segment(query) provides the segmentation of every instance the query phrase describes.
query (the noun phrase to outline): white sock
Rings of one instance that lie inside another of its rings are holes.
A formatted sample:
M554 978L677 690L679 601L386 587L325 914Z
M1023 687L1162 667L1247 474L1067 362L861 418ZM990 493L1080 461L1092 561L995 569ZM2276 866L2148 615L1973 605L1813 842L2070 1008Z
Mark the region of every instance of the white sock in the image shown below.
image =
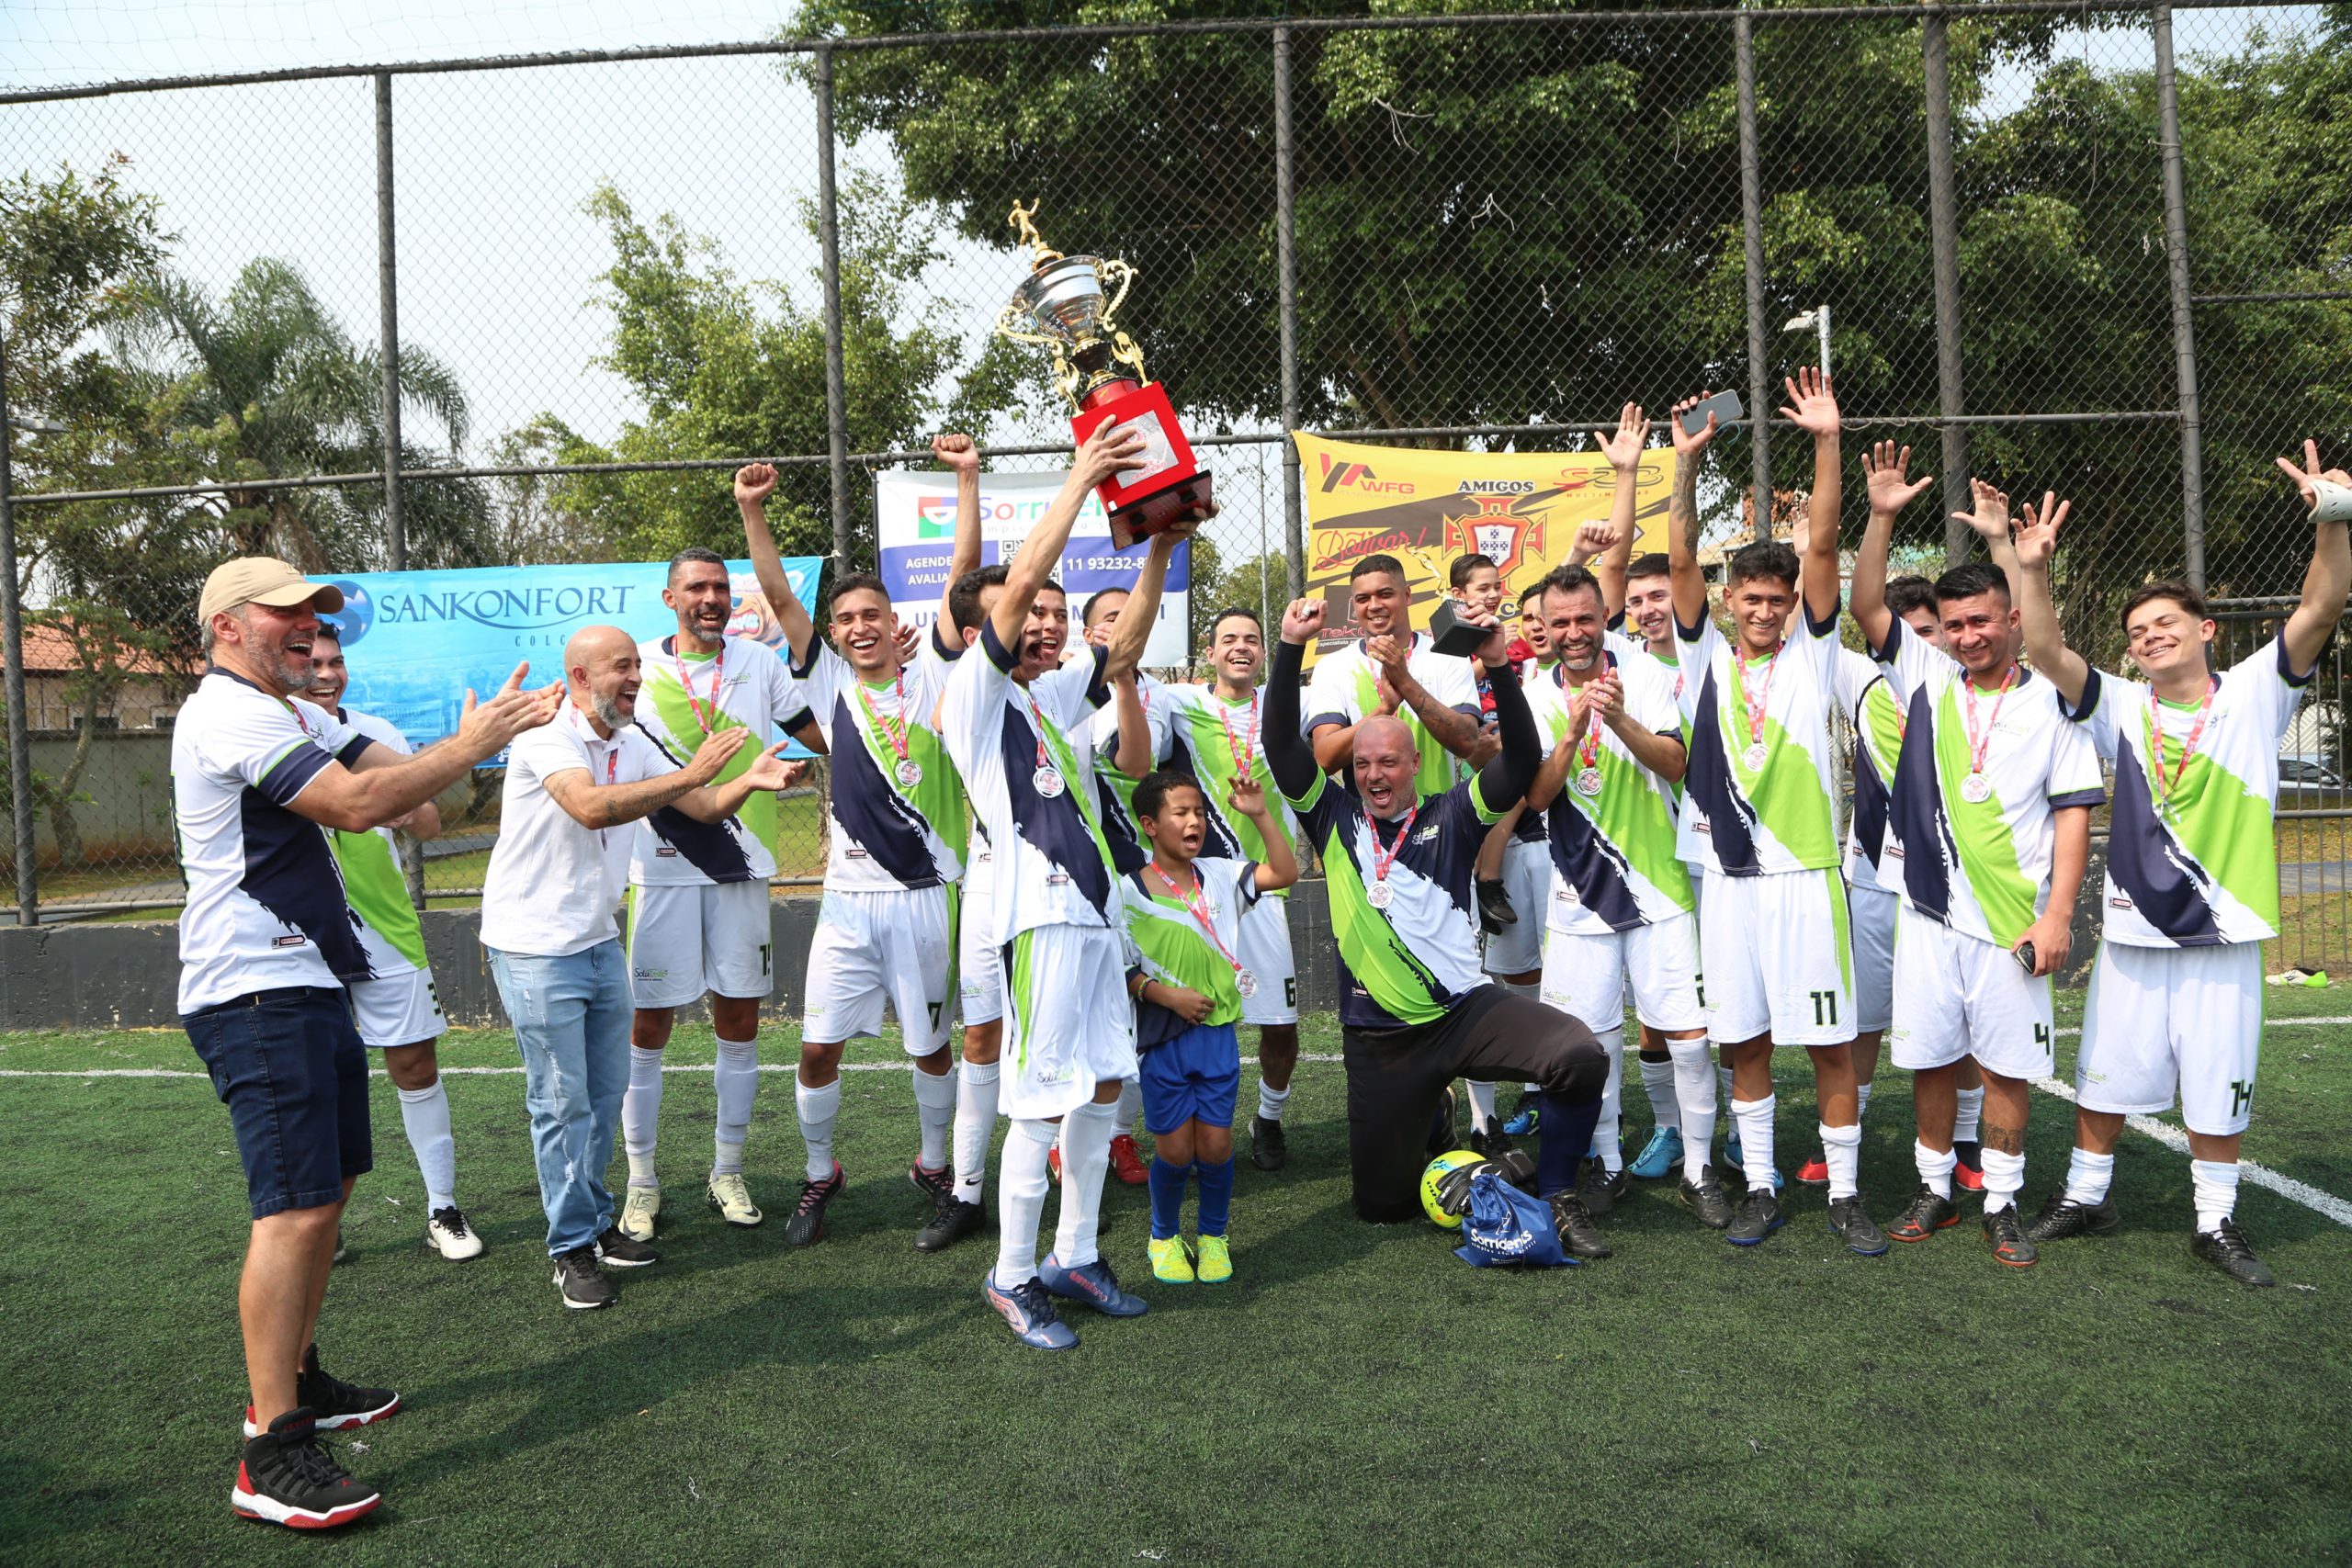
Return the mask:
M1982 1169L1984 1180L1984 1212L1993 1213L2014 1206L2016 1195L2022 1186L2026 1156L1987 1147L1982 1151Z
M1915 1142L1915 1161L1924 1185L1938 1196L1948 1200L1951 1199L1953 1176L1958 1158L1952 1150L1937 1151L1921 1142Z
M1981 1112L1985 1091L1980 1088L1974 1090L1957 1090L1957 1106L1953 1132L1954 1142L1979 1142Z
M1542 987L1540 982L1529 983L1520 983L1498 979L1498 984L1511 994L1540 1002Z
M1000 1219L1000 1249L994 1275L1000 1289L1012 1290L1036 1275L1036 1238L1048 1188L1047 1159L1059 1128L1049 1121L1015 1118L1006 1139L1001 1168Z
M2115 1157L2112 1153L2101 1155L2076 1146L2072 1152L2065 1189L2066 1198L2086 1205L2097 1205L2106 1198L2111 1185Z
M2240 1177L2240 1165L2236 1162L2217 1162L2191 1159L2191 1168L2197 1230L2206 1233L2217 1233L2222 1221L2233 1217Z
M717 1102L713 1176L741 1173L743 1146L758 1084L758 1048L756 1037L746 1041L718 1040L713 1076Z
M404 1130L416 1159L426 1191L427 1214L445 1207L454 1207L454 1144L450 1111L444 1083L437 1077L433 1084L420 1089L399 1089L398 1094Z
M798 1082L796 1077L796 1107L806 1150L806 1172L808 1179L821 1181L831 1179L834 1165L833 1136L842 1088L839 1079L822 1088L813 1088Z
M1679 1116L1676 1092L1675 1071L1671 1057L1655 1060L1645 1055L1637 1055L1638 1068L1644 1089L1652 1109L1655 1125L1660 1128L1679 1127Z
M1624 1032L1622 1023L1619 1027L1596 1032L1596 1037L1602 1044L1608 1055L1609 1070L1604 1085L1600 1117L1594 1134L1594 1152L1600 1157L1604 1170L1613 1172L1623 1168L1623 1156L1620 1126L1622 1117L1623 1062Z
M1741 1137L1743 1160L1748 1186L1769 1192L1773 1190L1774 1165L1774 1117L1776 1096L1769 1095L1754 1101L1733 1099L1730 1106Z
M1872 1084L1867 1081L1859 1083L1857 1087L1857 1123L1859 1124L1866 1113L1871 1094Z
M937 1170L948 1162L949 1132L956 1121L956 1079L951 1073L933 1075L917 1066L912 1074L914 1097L917 1106L921 1137L919 1162L926 1170Z
M997 1116L1000 1068L997 1063L976 1063L967 1060L959 1066L959 1089L955 1118L954 1157L957 1200L978 1205L982 1200L988 1155Z
M628 1185L634 1187L658 1187L654 1165L657 1124L663 1086L662 1051L630 1047L629 1079L622 1105L623 1139L629 1169Z
M1857 1195L1860 1134L1859 1123L1843 1127L1833 1127L1822 1122L1819 1128L1828 1175L1828 1197L1832 1201Z
M1497 1115L1497 1089L1495 1083L1465 1080L1471 1108L1473 1130L1482 1133L1491 1132L1494 1128Z
M1287 1100L1292 1091L1290 1088L1275 1090L1261 1079L1259 1093L1258 1117L1268 1121L1279 1122L1282 1119Z
M1090 1101L1069 1113L1064 1119L1062 1144L1063 1180L1054 1256L1064 1269L1076 1269L1095 1261L1099 1256L1097 1241L1102 1197L1109 1163L1109 1144L1114 1125L1114 1107Z
M1668 1047L1677 1086L1677 1100L1684 1147L1683 1170L1685 1180L1701 1181L1710 1160L1718 1111L1717 1083L1712 1066L1709 1042L1704 1037L1669 1042Z
M1143 1109L1138 1077L1131 1077L1124 1081L1114 1117L1114 1135L1122 1131L1131 1136L1141 1134Z

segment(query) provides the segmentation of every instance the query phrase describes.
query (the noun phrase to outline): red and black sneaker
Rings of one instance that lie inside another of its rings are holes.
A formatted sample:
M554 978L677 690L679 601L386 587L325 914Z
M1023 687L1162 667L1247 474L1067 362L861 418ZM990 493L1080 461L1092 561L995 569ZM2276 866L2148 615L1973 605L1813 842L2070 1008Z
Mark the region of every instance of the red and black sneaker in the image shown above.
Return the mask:
M1897 1219L1886 1227L1885 1234L1894 1240L1907 1243L1922 1242L1939 1230L1954 1226L1958 1218L1957 1209L1951 1199L1938 1194L1923 1183L1910 1203Z
M297 1382L296 1394L320 1431L340 1430L368 1426L398 1413L402 1405L395 1390L356 1386L322 1371L314 1344L306 1349ZM245 1408L243 1431L249 1440L263 1433L251 1404Z
M2013 1203L1999 1210L1988 1212L1983 1215L1982 1227L1996 1261L2012 1268L2029 1268L2038 1262L2038 1248L2026 1236L2019 1214Z
M924 1167L919 1157L910 1166L909 1179L911 1185L935 1204L942 1199L954 1196L956 1179L952 1163L934 1169Z
M271 1421L267 1430L246 1439L231 1502L238 1515L303 1529L325 1529L348 1524L378 1507L382 1500L379 1493L355 1481L320 1442L311 1410L300 1407Z
M1810 1186L1826 1186L1830 1179L1825 1154L1817 1154L1801 1165L1795 1175L1795 1179L1801 1184Z
M804 1179L798 1200L786 1227L784 1241L788 1247L806 1247L822 1238L826 1206L846 1187L845 1171L837 1160L830 1176L823 1180Z
M1145 1185L1149 1179L1148 1168L1133 1134L1122 1132L1110 1140L1109 1150L1112 1171L1121 1182L1129 1185Z
M1957 1188L1973 1192L1981 1192L1984 1186L1982 1168L1981 1143L1974 1140L1955 1142L1953 1147L1955 1161L1953 1182Z

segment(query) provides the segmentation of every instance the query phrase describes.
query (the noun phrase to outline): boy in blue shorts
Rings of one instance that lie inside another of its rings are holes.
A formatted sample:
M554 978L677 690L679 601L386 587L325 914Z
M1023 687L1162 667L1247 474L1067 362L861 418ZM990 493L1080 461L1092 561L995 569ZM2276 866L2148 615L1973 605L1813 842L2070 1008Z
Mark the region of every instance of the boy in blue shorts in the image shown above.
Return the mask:
M1132 810L1152 857L1120 882L1129 960L1127 988L1136 1006L1136 1042L1146 1123L1155 1141L1148 1178L1152 1213L1149 1255L1156 1279L1167 1283L1221 1282L1232 1277L1226 1232L1235 1174L1231 1133L1240 1071L1236 1028L1245 999L1265 982L1239 959L1241 917L1261 894L1286 889L1297 880L1296 862L1286 838L1273 825L1261 784L1244 774L1233 779L1227 804L1256 828L1266 846L1266 862L1198 857L1209 828L1209 808L1201 786L1190 774L1162 769L1148 775L1136 789ZM1198 1172L1197 1271L1180 1230L1185 1180Z

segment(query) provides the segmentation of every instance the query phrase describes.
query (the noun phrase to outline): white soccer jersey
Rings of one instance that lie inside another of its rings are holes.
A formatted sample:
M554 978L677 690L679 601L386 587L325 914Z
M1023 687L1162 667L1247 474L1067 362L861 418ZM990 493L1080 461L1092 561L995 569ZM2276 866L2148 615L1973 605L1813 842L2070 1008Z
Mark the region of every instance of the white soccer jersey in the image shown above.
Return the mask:
M1732 876L1838 867L1841 859L1837 805L1839 788L1830 716L1836 695L1838 615L1816 623L1808 607L1776 655L1752 662L1707 618L1695 627L1678 626L1678 649L1691 705L1691 739L1680 829L1682 857Z
M1575 690L1559 680L1557 670L1535 676L1526 692L1547 755L1566 739L1577 749L1562 790L1543 814L1556 881L1548 902L1548 929L1579 936L1626 931L1690 911L1694 906L1690 878L1678 855L1677 820L1671 785L1638 761L1615 731L1602 724L1572 737L1569 727ZM1625 713L1636 725L1661 735L1679 738L1681 727L1669 680L1652 659L1638 650L1626 658L1608 645L1603 656L1620 675Z
M965 916L1000 947L1029 929L1057 924L1110 927L1116 915L1115 873L1090 779L1084 725L1110 695L1102 677L1106 657L1099 648L1023 686L1010 677L1019 655L999 641L992 622L983 624L978 644L956 660L940 710L940 730L994 854L987 899L972 898Z
M187 895L179 927L181 970L176 1003L182 1015L254 992L290 987L323 987L369 977L371 971L326 833L319 825L289 810L290 804L331 761L351 765L372 742L303 698L277 699L241 676L213 668L181 709L172 735L172 776L175 833Z
M674 635L639 646L643 683L636 702L635 722L679 767L684 764L716 728L748 728L752 736L711 782L723 784L749 769L763 748L810 720L809 703L775 650L753 639L727 636L715 655L679 654ZM756 791L735 816L718 824L701 824L668 807L655 813L635 828L629 880L639 885L687 886L770 879L775 872L776 795Z
M550 957L566 956L618 938L617 908L627 887L636 823L606 830L583 827L545 789L546 781L568 771L583 771L596 786L639 783L677 771L666 753L637 725L623 726L608 739L597 737L589 719L567 698L551 722L522 732L510 747L502 795L501 827L485 875L481 929L483 945L504 952Z
M1891 821L1904 851L1902 887L1908 907L1961 932L2005 947L2014 946L2049 902L2057 808L2097 806L2105 798L2098 758L2051 682L2023 670L2004 695L1974 689L1962 666L1896 617L1881 660L1904 706L1903 741L1893 785ZM1981 771L1981 785L1967 782Z
M2193 947L2262 941L2276 934L2279 913L2274 821L2278 785L2278 750L2314 671L2292 671L2284 640L2275 639L2212 682L2210 705L2157 703L2148 684L2094 670L2075 714L2102 757L2113 763L2115 783L2105 891L2105 939L2130 945Z
M1163 686L1170 719L1171 740L1169 764L1200 781L1208 809L1209 829L1204 843L1203 854L1262 862L1266 857L1266 842L1254 823L1227 805L1227 792L1247 761L1248 773L1262 788L1270 813L1288 843L1297 843L1296 825L1264 758L1261 741L1264 695L1255 691L1246 702L1228 702L1207 685Z
M1123 874L1134 870L1149 858L1133 812L1133 796L1141 777L1123 775L1114 764L1118 748L1118 705L1114 690L1084 727L1093 792L1115 865ZM1146 720L1152 769L1168 763L1171 754L1170 712L1163 682L1138 673L1138 694Z
M820 634L812 638L810 663L794 672L830 745L829 850L824 886L830 891L864 891L936 886L960 877L967 841L967 814L962 783L935 727L934 716L951 670L928 635L916 660L888 680L865 683Z
M1838 704L1851 724L1855 742L1852 770L1853 804L1847 839L1844 870L1849 886L1858 890L1901 893L1903 849L1892 829L1890 789L1902 743L1904 723L1901 704L1875 660L1843 648L1839 650Z
M1315 728L1329 723L1351 727L1381 705L1373 663L1359 642L1322 655L1312 671L1303 703L1303 734L1311 740ZM1425 634L1415 633L1407 662L1408 673L1437 701L1476 720L1480 716L1475 672L1470 659L1438 655ZM1457 777L1456 759L1428 732L1413 707L1405 704L1396 714L1413 734L1421 758L1415 786L1424 795L1438 795L1452 785Z
M396 835L390 827L354 832L330 829L330 841L344 879L347 903L356 919L371 976L386 977L428 967L417 911L409 897L405 875L400 864ZM339 708L336 717L370 741L403 757L413 750L401 731L379 716Z

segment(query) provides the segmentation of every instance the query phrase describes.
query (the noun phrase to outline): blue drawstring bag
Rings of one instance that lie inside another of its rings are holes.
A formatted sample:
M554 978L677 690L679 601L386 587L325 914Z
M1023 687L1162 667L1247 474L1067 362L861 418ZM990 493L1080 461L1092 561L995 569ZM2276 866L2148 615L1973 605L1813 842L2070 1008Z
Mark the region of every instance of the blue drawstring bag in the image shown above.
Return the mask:
M1476 1266L1522 1265L1539 1267L1573 1266L1578 1261L1563 1248L1549 1202L1511 1186L1492 1167L1480 1168L1471 1181L1468 1206L1462 1224L1464 1244L1456 1249L1456 1256Z

